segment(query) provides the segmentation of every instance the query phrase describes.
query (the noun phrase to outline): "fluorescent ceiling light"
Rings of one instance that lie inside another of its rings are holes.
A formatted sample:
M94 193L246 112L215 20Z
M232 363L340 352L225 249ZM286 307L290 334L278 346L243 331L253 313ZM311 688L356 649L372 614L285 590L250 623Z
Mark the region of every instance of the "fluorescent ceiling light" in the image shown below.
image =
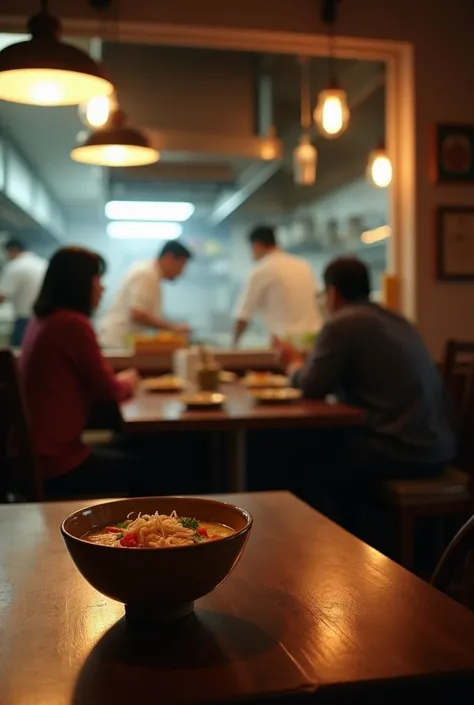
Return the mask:
M178 238L182 233L182 226L176 222L153 222L121 221L111 221L107 226L107 235L112 238L117 239L152 240L173 240Z
M136 201L109 201L105 207L105 216L111 220L158 221L166 221L183 222L189 219L194 212L195 208L193 204L186 202L168 202Z
M6 47L14 43L18 43L20 42L27 41L31 38L29 34L4 33L0 33L0 50L2 50Z
M391 235L391 230L390 226L386 225L370 230L366 231L361 234L361 241L365 244L372 244L381 241L390 237Z

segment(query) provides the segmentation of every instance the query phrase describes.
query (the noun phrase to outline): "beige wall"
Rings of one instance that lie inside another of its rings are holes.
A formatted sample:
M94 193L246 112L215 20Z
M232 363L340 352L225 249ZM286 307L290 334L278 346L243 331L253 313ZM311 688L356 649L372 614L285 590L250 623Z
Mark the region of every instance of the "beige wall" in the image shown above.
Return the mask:
M474 187L436 187L429 184L427 174L429 124L442 121L474 122L474 96L471 73L474 62L474 2L459 0L359 0L341 3L340 33L349 36L411 41L415 48L417 169L417 299L415 308L419 325L434 352L438 355L447 336L474 337L474 285L442 284L434 281L433 208L439 204L470 204L474 199ZM134 0L134 3L122 2L121 14L123 20L259 29L309 33L323 31L318 18L319 3L314 0L297 0L276 5L272 0L247 0L240 2L182 0L178 3L152 3L148 0ZM65 17L97 17L82 0L70 0L61 7ZM2 11L5 15L28 15L32 6L30 0L3 0Z

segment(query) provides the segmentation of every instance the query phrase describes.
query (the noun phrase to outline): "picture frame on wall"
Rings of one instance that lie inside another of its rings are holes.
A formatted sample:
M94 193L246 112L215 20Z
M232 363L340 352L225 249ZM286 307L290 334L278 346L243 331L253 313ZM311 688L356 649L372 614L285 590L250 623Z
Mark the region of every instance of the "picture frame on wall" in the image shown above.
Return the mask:
M474 184L474 125L452 124L438 124L432 127L430 158L430 174L432 182L439 184Z
M438 208L436 216L436 269L437 279L443 281L454 281L463 282L474 281L474 207L467 207L447 206Z

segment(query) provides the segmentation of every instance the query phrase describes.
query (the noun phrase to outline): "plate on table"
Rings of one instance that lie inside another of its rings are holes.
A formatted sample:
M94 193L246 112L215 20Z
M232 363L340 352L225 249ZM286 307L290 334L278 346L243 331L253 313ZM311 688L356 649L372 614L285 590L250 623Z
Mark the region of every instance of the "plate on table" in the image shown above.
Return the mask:
M258 389L281 388L288 387L289 382L288 378L282 375L275 374L268 372L248 372L242 380L245 386L250 389Z
M227 371L224 370L219 373L219 379L220 383L225 384L229 384L234 382L237 380L237 376L235 372Z
M150 392L175 392L182 391L185 386L185 381L179 377L172 375L164 375L162 376L143 380L141 385L143 390Z
M201 392L197 392L190 394L184 395L181 400L189 410L216 410L222 407L226 400L225 395L215 392L207 392L203 391Z
M287 387L288 388L260 389L255 389L250 392L252 397L260 404L288 404L301 399L302 395L301 390Z

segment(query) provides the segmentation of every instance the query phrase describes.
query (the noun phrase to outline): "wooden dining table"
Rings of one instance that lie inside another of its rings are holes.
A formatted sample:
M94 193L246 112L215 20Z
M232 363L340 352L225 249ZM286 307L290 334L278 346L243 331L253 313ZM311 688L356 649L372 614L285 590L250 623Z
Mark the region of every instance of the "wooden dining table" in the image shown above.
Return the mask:
M149 392L142 390L121 406L125 435L150 435L168 431L201 431L225 436L226 442L225 472L228 478L229 491L239 492L247 490L246 465L246 436L248 431L265 430L281 430L311 428L318 429L353 428L365 424L365 413L360 409L340 403L302 399L290 404L257 404L242 383L223 385L222 390L227 399L222 409L187 411L179 393ZM218 471L213 474L220 477L222 472Z
M59 529L62 519L85 502L52 503L0 506L0 705L210 705L245 702L388 705L415 698L421 703L452 705L474 702L474 617L470 612L334 524L286 491L223 496L251 512L255 523L244 555L232 574L218 589L196 603L195 613L184 620L138 627L125 621L123 606L97 593L78 573L64 546Z

